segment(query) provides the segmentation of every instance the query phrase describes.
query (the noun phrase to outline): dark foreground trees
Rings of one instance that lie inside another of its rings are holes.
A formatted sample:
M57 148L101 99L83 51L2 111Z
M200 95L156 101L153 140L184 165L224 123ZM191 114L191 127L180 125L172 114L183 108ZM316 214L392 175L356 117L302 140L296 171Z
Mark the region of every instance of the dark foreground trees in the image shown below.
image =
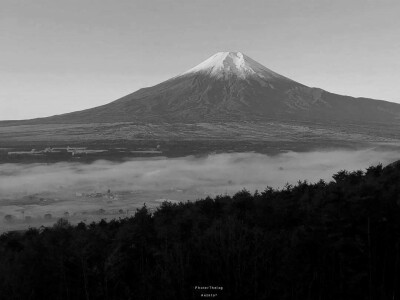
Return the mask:
M31 229L23 233L11 232L0 236L0 299L199 299L201 294L194 286L222 286L224 291L212 292L219 299L400 299L400 165L383 168L379 165L364 172L338 172L331 183L321 181L315 184L300 182L295 186L288 186L282 190L267 189L261 193L251 194L244 190L231 197L225 196L178 204L164 203L152 214L146 207L139 209L134 217L87 225L83 223L73 226L61 219L51 228Z

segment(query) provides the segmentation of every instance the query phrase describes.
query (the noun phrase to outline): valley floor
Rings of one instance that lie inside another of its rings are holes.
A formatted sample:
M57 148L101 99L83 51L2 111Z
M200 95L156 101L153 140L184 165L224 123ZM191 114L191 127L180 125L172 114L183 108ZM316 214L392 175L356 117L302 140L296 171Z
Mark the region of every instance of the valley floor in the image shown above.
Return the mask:
M337 124L328 125L269 121L265 122L173 124L150 124L144 125L128 123L102 124L72 124L17 126L0 126L0 231L25 228L32 226L51 224L55 219L66 216L72 221L90 221L125 216L144 203L154 208L163 200L184 201L236 191L244 187L254 190L269 186L282 187L288 182L295 183L299 180L331 179L328 175L345 168L361 169L373 164L390 162L399 159L400 139L398 127L381 125Z
M71 161L90 162L100 159L120 161L127 157L152 157L156 156L177 157L192 155L203 155L211 153L238 152L246 152L251 151L268 154L277 154L287 151L303 152L316 150L376 148L395 149L400 147L400 129L397 125L369 124L365 125L355 124L335 124L327 125L311 123L296 123L272 121L260 122L170 124L168 123L158 124L108 123L100 124L59 124L8 126L0 126L0 163L15 162L44 162ZM84 149L80 151L67 151L67 147ZM52 151L43 151L47 148L65 148Z

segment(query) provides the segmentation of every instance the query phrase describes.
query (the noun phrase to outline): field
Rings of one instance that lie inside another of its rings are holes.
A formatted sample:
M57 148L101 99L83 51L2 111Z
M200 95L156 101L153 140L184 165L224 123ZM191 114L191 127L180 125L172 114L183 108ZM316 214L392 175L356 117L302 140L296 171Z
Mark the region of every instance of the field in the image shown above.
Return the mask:
M165 200L173 202L191 200L219 194L236 192L242 188L263 189L267 186L282 187L288 182L292 184L305 179L313 181L321 179L329 180L331 175L341 169L364 169L380 162L386 164L399 159L400 140L397 127L364 125L334 124L329 127L316 124L291 124L270 121L261 123L244 123L152 124L144 125L128 123L106 124L8 126L0 128L0 231L26 228L30 226L49 225L59 218L67 218L72 222L117 218L132 214L145 203L152 209Z
M230 140L243 140L276 142L289 141L302 141L307 140L308 143L318 143L318 141L334 141L385 142L399 142L399 124L385 124L333 123L329 125L314 123L295 123L276 121L271 120L263 122L198 123L188 124L179 123L175 124L166 123L152 124L117 123L85 124L54 124L10 126L0 126L0 142L24 142L35 141L58 142L105 141L121 140L126 141L151 140Z
M127 157L156 156L177 157L189 155L203 155L208 153L239 152L255 151L261 153L274 154L289 150L299 152L321 149L357 149L369 147L377 147L391 149L397 148L400 144L399 129L397 125L369 124L364 125L356 124L334 124L328 125L306 123L296 124L288 122L268 121L264 122L171 124L167 123L159 124L108 123L102 124L73 124L6 126L0 126L0 163L11 162L28 162L83 161L90 162L98 159L117 160L122 160ZM94 150L107 150L103 152L86 155L78 155L73 157L64 153L48 153L44 155L8 155L9 152L28 151L50 147L83 147Z

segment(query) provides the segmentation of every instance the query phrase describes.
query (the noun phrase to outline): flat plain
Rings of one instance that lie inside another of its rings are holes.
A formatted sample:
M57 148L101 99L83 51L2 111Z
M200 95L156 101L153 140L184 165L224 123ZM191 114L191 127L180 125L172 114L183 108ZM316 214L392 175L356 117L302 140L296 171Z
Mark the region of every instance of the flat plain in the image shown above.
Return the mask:
M134 213L135 209L145 204L154 209L163 201L187 201L225 193L232 193L242 188L261 189L268 186L281 187L287 182L294 183L301 179L316 180L322 178L327 180L334 172L344 168L365 168L374 163L389 163L397 159L400 148L399 129L397 125L371 124L337 124L295 123L270 120L263 122L189 123L174 124L166 123L148 124L120 123L86 124L60 124L0 126L0 176L4 184L0 186L0 231L23 229L33 226L49 225L59 218L67 218L73 223L81 221L88 222L123 217ZM308 174L308 178L302 178L303 172Z

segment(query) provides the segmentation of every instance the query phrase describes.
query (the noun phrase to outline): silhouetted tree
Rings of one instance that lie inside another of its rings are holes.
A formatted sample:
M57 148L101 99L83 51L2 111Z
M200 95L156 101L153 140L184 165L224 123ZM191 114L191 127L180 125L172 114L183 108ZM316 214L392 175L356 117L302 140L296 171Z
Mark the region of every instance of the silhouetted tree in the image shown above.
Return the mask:
M223 286L224 290L217 293L220 299L400 299L400 163L383 168L381 164L363 171L348 172L343 170L333 176L334 182L299 182L279 190L268 188L261 192L240 191L231 197L226 195L185 203L162 203L152 214L146 206L138 209L133 217L88 224L82 222L74 226L65 219L58 220L52 227L27 230L23 232L7 232L0 236L0 299L194 299L200 295L194 291L194 285Z

